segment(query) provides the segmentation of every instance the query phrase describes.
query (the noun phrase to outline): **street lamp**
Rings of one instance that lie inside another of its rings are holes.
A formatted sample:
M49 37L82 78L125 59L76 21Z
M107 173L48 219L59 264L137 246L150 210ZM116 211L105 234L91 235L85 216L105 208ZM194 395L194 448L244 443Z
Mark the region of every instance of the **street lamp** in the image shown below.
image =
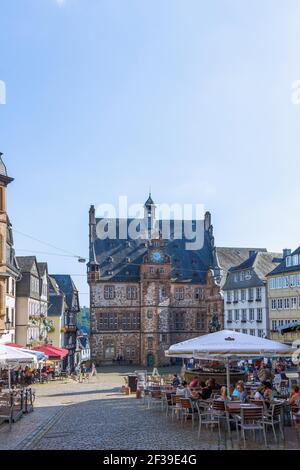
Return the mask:
M11 328L12 324L8 317L7 316L5 323L5 330L9 331Z

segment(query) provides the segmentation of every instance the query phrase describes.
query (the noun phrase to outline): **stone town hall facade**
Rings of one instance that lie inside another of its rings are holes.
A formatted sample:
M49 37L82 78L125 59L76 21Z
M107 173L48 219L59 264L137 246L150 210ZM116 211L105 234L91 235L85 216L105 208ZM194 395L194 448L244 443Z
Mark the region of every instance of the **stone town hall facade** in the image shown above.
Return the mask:
M138 239L101 239L96 236L96 225L102 219L96 219L94 206L90 207L89 217L90 258L88 265L88 281L90 288L91 334L91 357L98 365L112 363L119 357L129 363L147 366L156 366L170 363L170 359L166 358L164 353L170 345L193 337L208 333L212 317L223 329L223 300L220 288L220 269L214 240L210 214L206 212L203 226L204 234L204 243L200 250L186 250L186 240L174 238L174 221L170 221L171 236L163 240L161 229L157 238L151 239L150 232ZM150 195L144 206L146 226L150 227L154 226L155 214L155 206ZM116 219L117 229L124 219ZM156 225L160 227L161 221Z

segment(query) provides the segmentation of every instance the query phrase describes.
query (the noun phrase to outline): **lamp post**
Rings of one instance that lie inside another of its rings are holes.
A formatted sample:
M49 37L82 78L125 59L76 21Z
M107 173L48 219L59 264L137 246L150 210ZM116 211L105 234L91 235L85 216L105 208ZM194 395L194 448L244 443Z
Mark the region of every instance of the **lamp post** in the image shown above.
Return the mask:
M12 324L12 323L9 319L7 315L5 322L5 329L8 333L11 328Z

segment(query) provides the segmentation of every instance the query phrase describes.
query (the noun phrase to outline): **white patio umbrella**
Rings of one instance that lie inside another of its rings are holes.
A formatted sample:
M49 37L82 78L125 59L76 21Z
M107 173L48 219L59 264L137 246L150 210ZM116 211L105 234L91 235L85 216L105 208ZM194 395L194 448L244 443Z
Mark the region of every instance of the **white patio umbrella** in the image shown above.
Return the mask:
M174 357L191 358L222 361L226 363L227 383L228 391L230 386L230 370L229 363L230 359L252 358L261 357L275 357L292 356L294 350L289 346L282 343L250 335L228 330L224 330L190 339L186 341L172 345L165 353L167 357Z
M36 355L21 351L20 349L3 345L0 345L0 366L8 367L8 380L9 390L11 387L11 368L13 368L20 365L37 364L38 362Z

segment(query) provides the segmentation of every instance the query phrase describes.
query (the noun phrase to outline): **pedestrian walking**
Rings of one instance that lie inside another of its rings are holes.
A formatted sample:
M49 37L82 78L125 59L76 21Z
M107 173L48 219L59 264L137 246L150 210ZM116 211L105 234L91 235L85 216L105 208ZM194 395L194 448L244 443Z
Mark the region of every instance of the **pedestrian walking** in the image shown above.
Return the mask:
M97 372L96 366L94 362L92 364L91 372L91 376L96 376Z
M77 364L77 366L75 368L75 373L78 378L78 382L81 383L81 368L79 364Z

